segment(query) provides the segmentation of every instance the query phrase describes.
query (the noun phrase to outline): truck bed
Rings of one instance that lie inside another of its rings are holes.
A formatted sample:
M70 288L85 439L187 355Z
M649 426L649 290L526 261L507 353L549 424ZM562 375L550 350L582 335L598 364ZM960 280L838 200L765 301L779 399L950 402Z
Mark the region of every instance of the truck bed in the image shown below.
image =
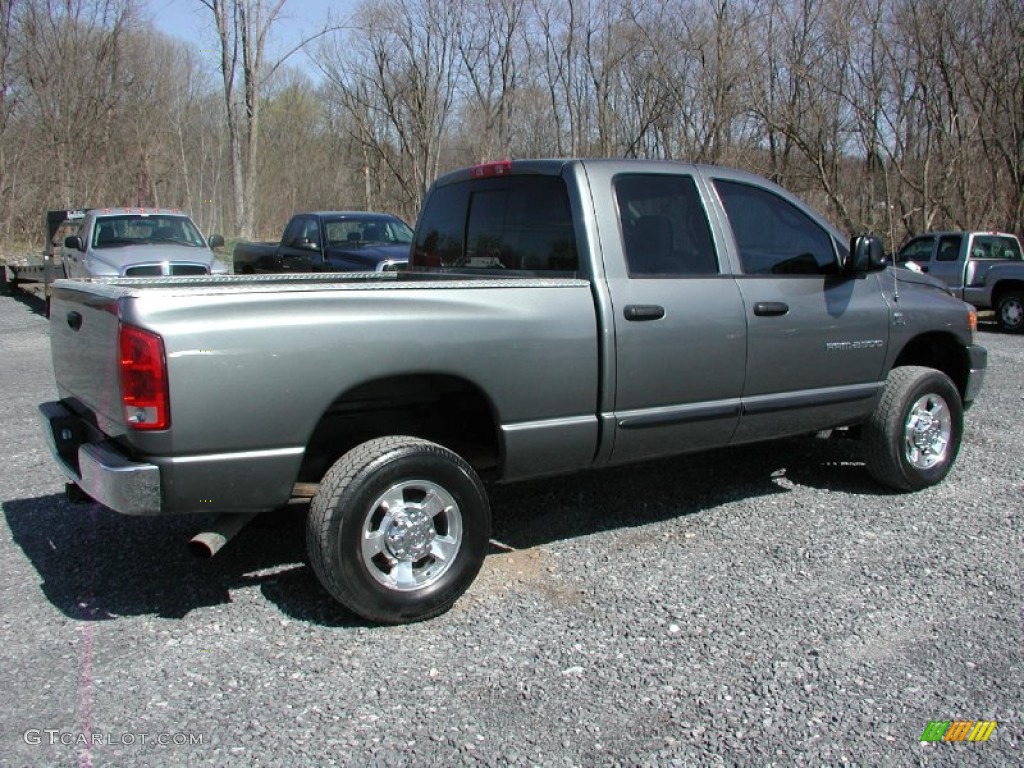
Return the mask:
M266 510L287 501L320 431L329 445L334 422L348 424L359 413L396 404L432 419L431 397L457 410L460 400L493 413L502 433L500 442L517 462L503 467L506 478L561 471L590 464L596 447L599 380L597 324L589 281L557 278L448 277L419 280L359 273L342 275L205 276L185 279L169 278L62 280L54 284L51 340L58 392L83 421L110 437L127 456L140 455L161 468L165 512ZM170 429L142 433L128 428L121 404L117 351L119 323L160 332L166 352L170 397ZM207 503L198 489L220 488L219 498Z

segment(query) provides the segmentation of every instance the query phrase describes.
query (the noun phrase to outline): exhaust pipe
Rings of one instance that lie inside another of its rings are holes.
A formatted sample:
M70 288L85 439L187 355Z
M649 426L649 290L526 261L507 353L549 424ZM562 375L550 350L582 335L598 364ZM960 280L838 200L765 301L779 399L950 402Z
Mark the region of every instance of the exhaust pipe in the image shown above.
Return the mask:
M221 515L214 520L207 529L195 535L189 542L189 548L193 555L201 559L207 559L212 557L242 530L258 513L230 513Z

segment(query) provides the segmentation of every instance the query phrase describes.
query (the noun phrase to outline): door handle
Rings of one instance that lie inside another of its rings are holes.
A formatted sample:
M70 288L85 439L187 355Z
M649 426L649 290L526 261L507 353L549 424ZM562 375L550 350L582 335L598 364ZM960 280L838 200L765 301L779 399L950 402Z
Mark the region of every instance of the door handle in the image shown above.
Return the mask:
M665 315L665 308L659 305L627 305L624 309L624 316L627 321L646 321L662 319Z
M757 316L779 316L786 315L790 309L785 302L759 302L754 305L754 314Z

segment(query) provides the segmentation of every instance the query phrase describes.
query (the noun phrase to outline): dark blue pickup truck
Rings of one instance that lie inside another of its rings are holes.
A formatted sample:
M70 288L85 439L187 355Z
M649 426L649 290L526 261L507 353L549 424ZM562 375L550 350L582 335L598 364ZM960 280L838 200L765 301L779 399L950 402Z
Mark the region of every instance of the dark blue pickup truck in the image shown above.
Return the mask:
M385 213L354 211L304 212L294 215L285 228L279 243L259 243L239 242L233 250L234 273L239 274L294 272L379 272L394 271L406 265L413 236L412 229L399 218Z

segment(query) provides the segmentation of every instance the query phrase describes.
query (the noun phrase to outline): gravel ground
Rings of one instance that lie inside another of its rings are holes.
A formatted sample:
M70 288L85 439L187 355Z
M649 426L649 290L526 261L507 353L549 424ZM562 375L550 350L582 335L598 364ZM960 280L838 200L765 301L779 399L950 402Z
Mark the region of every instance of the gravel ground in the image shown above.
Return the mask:
M331 602L304 563L301 513L261 518L211 562L193 562L184 545L201 521L127 519L94 505L70 505L35 422L35 404L54 396L45 322L34 299L0 296L0 390L8 394L0 421L4 447L0 491L5 523L0 549L0 691L0 765L623 765L1020 765L1022 746L1022 494L1024 479L1018 440L1024 403L1024 339L985 329L980 335L991 356L983 399L968 414L965 443L956 469L943 485L911 496L887 493L872 483L849 441L797 440L493 490L496 545L477 582L451 612L429 623L395 628L369 627ZM930 720L997 720L988 743L920 743Z

